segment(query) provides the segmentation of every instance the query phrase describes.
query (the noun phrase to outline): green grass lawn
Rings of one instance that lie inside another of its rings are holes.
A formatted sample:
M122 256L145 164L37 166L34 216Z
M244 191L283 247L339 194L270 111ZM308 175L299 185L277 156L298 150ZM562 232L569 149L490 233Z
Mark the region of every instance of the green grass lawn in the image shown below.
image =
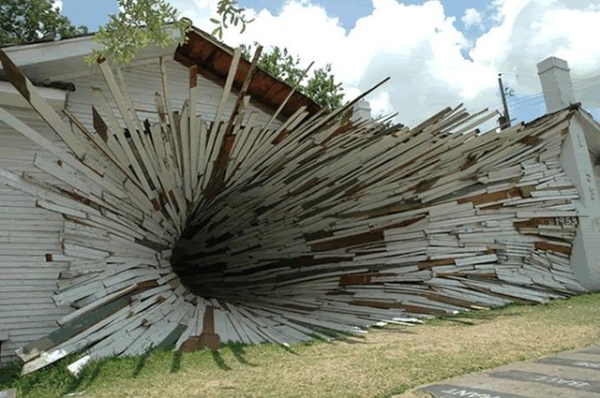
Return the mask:
M22 378L18 378L19 367L15 365L0 370L0 389L17 388L20 397L59 397L72 393L84 392L75 396L88 397L386 397L404 392L420 385L517 361L525 360L589 344L600 342L600 293L533 306L512 306L498 310L475 312L455 317L436 319L415 327L388 327L372 331L364 338L347 338L330 343L320 342L292 346L288 349L269 344L257 346L228 346L217 352L204 351L183 355L169 351L158 351L142 357L105 360L88 366L79 378L72 377L66 369L72 358Z

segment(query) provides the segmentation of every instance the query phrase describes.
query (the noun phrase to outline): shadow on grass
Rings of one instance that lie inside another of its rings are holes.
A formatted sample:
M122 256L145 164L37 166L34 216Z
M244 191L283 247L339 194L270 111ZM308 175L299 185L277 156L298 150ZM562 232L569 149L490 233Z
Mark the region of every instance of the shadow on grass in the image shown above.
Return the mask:
M16 361L12 361L4 366L0 367L0 391L3 390L13 388L17 382L21 371L21 367Z
M225 362L221 355L219 351L211 351L211 356L212 354L213 359L219 368L223 370L228 371L232 370Z
M182 355L181 351L173 351L171 365L170 369L170 373L174 373L178 372L181 368L181 363Z
M76 391L81 387L84 380L84 377L73 377L66 387L64 393L68 394L72 393ZM95 372L97 367L95 365L91 375L90 380L85 384L90 385L93 380L98 376L93 373ZM98 369L98 374L100 373Z
M287 352L294 355L299 356L300 356L300 354L292 349L290 346L285 346L281 345L280 347L286 351Z
M78 390L83 390L91 386L94 381L101 375L102 369L106 362L104 361L100 361L98 362L93 362L88 365L82 369L78 377L73 377L66 389L65 394L73 393Z
M138 359L136 366L133 371L132 376L134 378L138 377L141 372L144 368L149 357L155 352L157 351L153 350L148 350L141 356Z
M45 397L48 396L62 396L74 392L81 387L82 378L77 379L67 369L68 364L75 360L76 356L69 356L58 362L21 377L21 372L23 365L20 361L14 361L0 368L0 390L11 389L16 389L20 398L31 394L35 396Z
M248 362L245 357L246 353L245 351L246 345L240 344L232 344L227 346L231 351L234 356L241 364L252 367L256 367L257 365L253 363Z
M352 335L348 336L338 336L337 341L348 344L367 344L366 339L366 337L362 336L357 336Z

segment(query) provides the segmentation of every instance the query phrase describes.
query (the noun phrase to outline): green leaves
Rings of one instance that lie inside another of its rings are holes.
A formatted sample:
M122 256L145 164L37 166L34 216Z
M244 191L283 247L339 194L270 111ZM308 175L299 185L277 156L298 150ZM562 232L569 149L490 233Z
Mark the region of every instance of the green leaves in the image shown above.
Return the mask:
M132 61L140 49L153 45L165 47L173 42L172 32L179 32L180 44L184 43L186 39L186 32L191 28L191 21L187 19L180 19L178 11L167 0L118 0L120 11L117 15L109 14L109 22L99 30L93 39L104 47L100 50L94 50L93 54L85 59L90 65L100 59L109 59L115 63L128 63Z
M304 92L306 95L322 106L328 109L333 109L342 105L343 95L342 83L336 83L334 76L331 73L331 66L329 63L326 67L315 70L312 78L307 83Z
M88 31L87 27L83 26L76 27L72 25L68 18L60 14L59 9L54 7L52 0L2 0L0 3L0 45L23 44L33 42L40 40L50 40L76 36L77 35L86 34Z
M326 65L325 67L315 70L306 82L300 84L297 88L298 91L304 94L318 104L328 109L333 109L339 107L342 103L344 97L342 84L336 81L331 71L331 65ZM299 82L302 77L304 71L299 67L300 59L290 54L287 49L274 46L269 51L264 52L259 62L259 67L273 76L292 86ZM249 59L254 47L259 46L256 42L252 45L242 45L242 54L244 58Z
M210 33L217 38L222 39L224 30L229 28L230 24L236 27L239 25L241 26L240 32L243 33L246 29L247 24L251 23L255 19L246 20L246 16L244 14L244 9L240 7L237 0L219 0L217 7L217 13L221 19L211 18L210 21L218 26Z
M153 45L166 47L174 41L172 32L179 32L180 44L185 43L187 31L192 27L190 19L180 19L178 11L166 0L118 0L120 13L109 15L109 22L96 33L94 40L102 45L102 49L94 51L86 60L90 65L101 59L108 59L115 63L130 63L140 49ZM53 0L1 0L0 5L0 45L21 44L39 40L45 37L46 39L71 37L89 32L85 26L76 27L53 6ZM329 65L315 71L305 84L299 85L298 90L326 108L334 108L340 105L343 97L341 84L336 82ZM300 58L291 55L286 48L273 47L260 61L260 68L290 85L294 85L302 78L303 70L299 68ZM217 8L218 18L210 18L211 22L218 25L211 33L222 40L224 30L232 26L239 27L242 34L254 19L247 19L237 0L219 0ZM249 58L250 46L244 46L246 58Z
M342 104L343 96L342 84L336 81L331 71L331 64L325 67L315 70L307 82L298 84L297 90L304 94L320 105L328 109L334 109ZM304 71L299 67L300 59L290 54L287 49L276 46L269 51L263 54L259 62L259 67L269 74L278 78L287 84L293 86L302 80ZM218 2L217 13L222 19L210 18L211 22L218 25L211 34L222 40L223 31L231 25L236 26L241 25L241 33L245 32L247 24L251 23L255 19L245 20L244 9L239 7L237 0L221 0ZM255 42L253 46L249 45L242 45L242 53L245 59L249 60L254 47L259 45Z

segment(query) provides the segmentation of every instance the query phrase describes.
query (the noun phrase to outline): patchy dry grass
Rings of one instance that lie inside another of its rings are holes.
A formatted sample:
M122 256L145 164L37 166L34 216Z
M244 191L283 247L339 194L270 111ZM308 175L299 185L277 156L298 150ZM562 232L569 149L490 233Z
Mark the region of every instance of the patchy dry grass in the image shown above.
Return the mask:
M21 379L14 378L17 368L0 371L0 390L13 386L19 389L20 396L43 397L61 396L67 393L86 391L81 397L383 397L404 392L417 386L464 374L594 343L600 341L600 294L577 297L536 306L513 306L502 309L433 320L424 325L409 328L389 327L369 333L364 339L354 338L331 343L319 342L295 346L287 350L275 345L266 345L247 347L235 345L224 348L217 353L205 351L183 355L166 351L156 352L144 357L106 360L90 365L78 380L66 373L67 361Z

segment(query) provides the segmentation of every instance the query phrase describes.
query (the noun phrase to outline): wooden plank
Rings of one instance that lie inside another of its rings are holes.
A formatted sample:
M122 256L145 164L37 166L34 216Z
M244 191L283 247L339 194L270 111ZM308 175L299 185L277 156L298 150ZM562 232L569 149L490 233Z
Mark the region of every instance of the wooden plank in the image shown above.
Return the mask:
M12 311L0 309L0 319L20 334L15 346L37 335L24 329L44 330L58 319L59 329L19 351L29 373L71 353L88 352L72 369L104 356L140 355L152 347L171 345L180 350L215 349L228 342L294 344L329 332L362 334L367 327L390 323L409 324L422 317L522 302L543 302L583 291L573 274L569 259L577 229L577 192L560 166L560 147L572 112L546 116L539 124L521 125L496 133L479 134L476 127L495 114L482 112L469 116L462 106L447 108L410 130L352 117L350 104L330 112L310 116L302 106L287 121L275 126L278 111L263 121L246 94L259 56L249 65L240 66L240 50L234 52L223 89L214 96L195 67L181 70L176 84L169 88L165 59L159 59L154 78L161 81L162 95L138 90L147 75L117 71L117 80L105 62L99 65L105 82L89 93L96 101L89 117L71 111L75 139L80 141L87 157L76 158L7 111L0 111L0 119L40 146L31 150L21 143L0 153L9 160L0 171L0 199L0 269L8 283L0 285L0 300L10 300ZM248 71L235 99L231 93L242 69ZM210 118L205 106L212 101L215 117ZM114 104L103 96L106 86L114 98ZM222 120L230 104L234 108L226 120ZM90 121L99 134L88 132Z
M31 82L17 67L2 49L0 49L0 62L2 63L4 71L8 79L13 85L47 123L74 153L79 159L83 159L87 152L84 146L78 138L60 118L59 116L43 98L39 93L37 88Z

